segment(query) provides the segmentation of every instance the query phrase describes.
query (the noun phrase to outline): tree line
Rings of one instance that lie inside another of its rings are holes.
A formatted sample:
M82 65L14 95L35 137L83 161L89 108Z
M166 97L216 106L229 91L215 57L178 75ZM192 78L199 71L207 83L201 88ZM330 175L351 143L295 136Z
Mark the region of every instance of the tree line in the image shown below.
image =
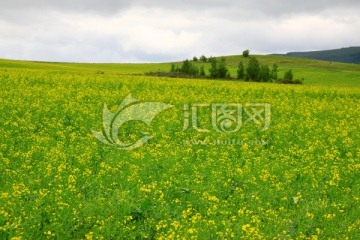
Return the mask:
M237 79L248 81L263 82L267 82L290 83L299 84L303 83L303 79L301 80L296 79L296 80L293 79L294 77L292 70L290 69L285 72L283 78L278 78L278 65L275 63L273 64L271 70L268 65L264 64L260 64L258 60L254 57L251 57L248 64L246 69L242 61L238 64L237 71Z
M224 79L234 79L231 76L226 64L226 59L223 57L219 58L211 57L208 58L203 55L199 58L193 57L192 61L188 60L189 59L184 60L180 66L172 63L170 68L170 72L161 72L149 73L148 75L175 77L190 77L201 78ZM264 82L292 83L301 84L304 80L293 80L293 73L291 69L285 72L283 78L278 78L278 66L276 63L272 65L271 70L268 65L262 64L254 57L249 57L249 50L243 51L243 56L250 59L246 67L241 60L237 67L237 74L236 79L245 81ZM210 63L210 67L208 70L208 74L206 74L204 65L199 66L199 62L206 63Z
M175 66L174 62L171 66L170 73L185 75L193 77L205 77L207 76L204 69L204 65L198 66L193 63L199 61L197 60L190 61L187 59L183 61L181 66ZM226 66L226 59L223 57L219 60L213 57L207 58L203 56L199 59L203 59L201 61L210 63L210 66L209 73L208 77L215 79L218 79L231 78L230 73L227 67Z

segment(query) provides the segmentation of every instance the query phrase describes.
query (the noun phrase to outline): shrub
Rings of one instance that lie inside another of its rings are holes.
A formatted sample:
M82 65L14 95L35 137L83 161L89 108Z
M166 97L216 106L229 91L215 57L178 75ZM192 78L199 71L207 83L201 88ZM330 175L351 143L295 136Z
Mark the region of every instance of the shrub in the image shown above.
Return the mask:
M286 71L284 75L284 79L292 80L293 78L293 74L291 69L287 71Z
M281 79L277 79L276 82L282 84L293 84L293 81L288 79L280 78Z
M276 82L282 84L303 84L303 80L305 79L300 80L300 79L293 80L281 78L282 79L277 79Z
M303 84L303 81L304 79L299 80L301 79L296 79L292 81L294 82L292 83L297 84Z

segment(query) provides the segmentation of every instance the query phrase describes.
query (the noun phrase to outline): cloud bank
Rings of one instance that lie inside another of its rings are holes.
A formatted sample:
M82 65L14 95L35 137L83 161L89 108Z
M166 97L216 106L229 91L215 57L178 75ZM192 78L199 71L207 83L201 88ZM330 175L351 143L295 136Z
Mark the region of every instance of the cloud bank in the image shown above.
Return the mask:
M52 61L85 62L160 62L181 60L196 55L220 55L239 54L245 49L250 49L254 53L281 53L289 51L319 50L359 45L360 33L360 1L296 1L272 0L266 1L250 0L203 1L199 0L187 1L166 1L162 0L148 1L143 0L127 1L89 1L81 0L77 1L13 0L2 4L0 11L0 58Z

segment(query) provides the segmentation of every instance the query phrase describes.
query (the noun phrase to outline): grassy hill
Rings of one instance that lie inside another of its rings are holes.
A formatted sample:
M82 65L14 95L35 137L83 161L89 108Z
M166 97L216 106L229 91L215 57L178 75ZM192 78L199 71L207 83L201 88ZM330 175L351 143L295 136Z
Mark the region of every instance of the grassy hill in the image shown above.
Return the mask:
M286 54L282 55L284 56L303 58L307 58L320 60L349 63L360 64L360 47L348 47L350 48L345 48L329 50L318 51L300 52L290 52ZM282 54L275 54L277 55L281 55Z
M294 77L299 79L304 78L306 85L349 87L360 86L360 65L317 60L280 56L259 55L255 56L261 64L265 64L272 66L275 62L279 67L279 77L287 70L292 69L294 73ZM20 69L39 70L58 71L88 74L95 74L100 73L120 75L142 75L146 72L155 71L169 71L171 63L132 64L103 64L65 63L41 62L21 61L0 59L0 69ZM247 66L249 59L237 55L225 57L231 76L235 77L238 63L241 61ZM205 69L208 75L208 70L211 64L196 63L198 66L205 65ZM174 64L181 64L179 61Z

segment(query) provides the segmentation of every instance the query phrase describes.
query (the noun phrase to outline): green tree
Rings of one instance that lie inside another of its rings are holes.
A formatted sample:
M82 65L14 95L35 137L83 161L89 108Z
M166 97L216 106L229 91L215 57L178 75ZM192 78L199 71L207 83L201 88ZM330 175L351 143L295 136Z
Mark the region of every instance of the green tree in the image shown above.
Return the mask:
M195 76L199 75L199 70L192 62L187 59L185 60L184 60L180 70L182 73L190 76Z
M181 68L181 72L185 74L189 74L190 72L191 66L191 62L187 59L183 61Z
M202 55L200 58L201 61L205 63L207 62L207 60L206 56Z
M216 58L212 56L211 56L206 60L210 63L215 59L216 61Z
M228 70L226 66L226 59L223 57L222 57L219 64L218 69L218 77L221 78L227 78L228 76Z
M244 50L242 54L243 56L243 57L247 58L249 56L250 52L249 50Z
M205 77L206 73L205 75L205 72L203 64L200 68L200 73L199 73L201 77Z
M258 60L254 57L251 57L248 65L246 69L246 81L255 81L257 80L257 76L259 72L259 68L260 69Z
M231 79L231 75L229 71L228 71L226 75L226 78Z
M211 64L211 66L209 70L210 76L212 78L226 78L230 76L230 75L226 66L226 59L223 57L222 57L219 62L216 58L212 57L208 59Z
M195 55L193 58L194 63L195 62L199 61L198 60L198 59Z
M172 63L171 66L170 72L174 73L175 71L176 73L176 68L174 63Z
M284 75L284 79L288 80L292 80L293 78L293 74L291 69L287 71L286 71Z
M216 58L212 58L212 57L207 60L211 63L211 66L209 70L210 77L213 78L218 78L219 74L218 68L217 66L217 62Z
M278 78L278 67L276 63L274 64L273 64L271 72L271 79L272 81L276 81Z
M269 65L261 65L257 76L257 81L260 82L269 82L271 78L270 70L268 66Z
M245 75L245 71L244 66L242 61L240 61L240 62L237 69L237 78L240 79L244 79Z

